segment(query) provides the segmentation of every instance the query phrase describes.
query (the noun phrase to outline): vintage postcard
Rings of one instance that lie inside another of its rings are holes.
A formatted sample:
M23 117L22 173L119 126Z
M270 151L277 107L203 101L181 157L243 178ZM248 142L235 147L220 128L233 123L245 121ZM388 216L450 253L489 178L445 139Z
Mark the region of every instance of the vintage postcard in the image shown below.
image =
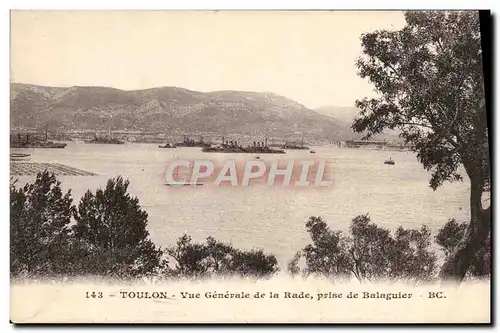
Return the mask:
M488 12L462 11L35 11L12 10L11 14L10 77L10 231L11 323L491 323L490 162L488 124L490 108L488 76L483 75L491 59Z

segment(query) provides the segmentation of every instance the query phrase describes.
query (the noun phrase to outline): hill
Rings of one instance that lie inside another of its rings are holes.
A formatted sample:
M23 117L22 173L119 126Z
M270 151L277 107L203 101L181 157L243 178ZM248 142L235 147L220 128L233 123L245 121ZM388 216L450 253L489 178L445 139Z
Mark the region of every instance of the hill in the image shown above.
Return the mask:
M340 122L344 123L346 125L350 126L358 114L360 110L355 107L350 107L328 106L324 106L313 110L317 112L317 113L325 115L333 118Z
M224 135L237 134L264 137L290 137L302 132L307 140L335 140L359 138L359 134L354 134L344 122L312 110L295 101L273 93L248 92L244 91L220 91L205 93L174 87L164 87L141 90L127 91L104 87L87 87L77 86L65 88L12 83L10 103L11 128L42 128L47 124L51 129L60 130L90 129L95 130L115 130L154 131L182 133L210 133Z
M335 120L337 124L345 128L350 128L354 120L358 115L361 110L355 107L324 106L313 110L320 114L330 117ZM385 130L384 133L379 134L374 137L373 136L373 140L384 140L396 142L403 142L403 140L398 136L398 132L394 130Z

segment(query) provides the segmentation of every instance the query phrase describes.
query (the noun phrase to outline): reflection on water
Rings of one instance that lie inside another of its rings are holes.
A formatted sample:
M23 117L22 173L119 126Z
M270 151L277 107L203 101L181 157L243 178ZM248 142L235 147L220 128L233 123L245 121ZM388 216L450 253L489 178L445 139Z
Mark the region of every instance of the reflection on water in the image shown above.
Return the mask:
M243 187L218 187L208 186L173 188L164 185L163 174L168 162L175 158L184 159L215 159L242 158L241 155L202 153L200 148L159 149L156 144L101 145L81 144L69 144L65 149L15 149L11 151L31 153L31 162L51 162L63 164L99 174L92 177L59 177L65 189L71 189L75 200L79 200L86 190L102 187L110 177L121 175L130 180L130 193L139 197L141 206L149 213L149 228L152 240L163 247L171 244L186 231L194 240L201 241L209 235L242 248L259 247L276 254L281 264L286 263L298 249L309 241L304 225L309 216L316 215L322 216L331 227L347 230L350 220L358 214L369 213L373 222L386 227L417 227L426 223L433 233L450 218L466 219L469 213L468 200L468 182L446 184L434 192L428 187L429 174L422 167L411 152L386 152L380 151L317 147L314 158L325 158L332 169L333 186L328 188L289 188L258 185ZM310 159L309 151L288 151L286 155L260 155L261 160L268 161L278 158ZM397 162L394 166L382 164L390 157ZM22 185L35 177L20 177Z

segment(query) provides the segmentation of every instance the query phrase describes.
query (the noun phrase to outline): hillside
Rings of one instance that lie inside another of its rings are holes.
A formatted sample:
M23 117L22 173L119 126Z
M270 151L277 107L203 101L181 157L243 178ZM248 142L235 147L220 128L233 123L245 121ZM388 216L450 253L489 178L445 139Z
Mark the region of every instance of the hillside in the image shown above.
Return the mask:
M332 118L339 125L345 128L350 128L354 120L358 115L360 111L357 107L324 106L313 110L318 113ZM372 139L377 140L384 140L398 142L403 142L403 140L398 136L398 132L394 130L385 130L385 132L377 135Z
M351 125L353 120L355 119L358 114L360 110L355 107L350 107L328 106L324 106L313 110L317 112L317 113L325 115L333 118L340 122L344 123L349 126Z
M237 134L287 138L302 131L307 139L318 140L334 140L358 138L345 123L334 118L314 111L288 98L272 93L266 93L235 91L221 91L205 93L174 87L165 87L142 90L128 91L104 87L82 87L78 86L66 88L11 83L11 128L43 128L47 122L51 129L63 130L82 129L151 131L197 133L218 133L226 135Z

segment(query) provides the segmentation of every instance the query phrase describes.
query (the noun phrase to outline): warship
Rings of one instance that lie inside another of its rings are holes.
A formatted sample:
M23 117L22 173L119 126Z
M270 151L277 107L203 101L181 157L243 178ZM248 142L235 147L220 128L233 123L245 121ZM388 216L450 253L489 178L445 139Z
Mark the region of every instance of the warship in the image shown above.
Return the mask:
M37 139L34 134L31 137L29 133L26 134L25 138L23 138L23 135L18 132L17 137L11 135L10 146L12 148L65 148L67 144L65 143L59 143L48 141L48 134L47 127L46 125L44 140Z
M255 140L251 146L242 147L237 141L226 141L219 145L214 147L210 146L211 147L205 147L201 150L204 152L225 153L248 153L271 154L285 154L285 151L280 149L274 149L270 148L267 144L267 139L263 142L256 142Z
M95 136L93 139L89 140L84 140L85 143L92 144L125 144L125 142L111 137L101 137Z
M282 149L297 150L306 150L310 149L309 147L301 145L298 145L286 143L286 144L281 146Z
M212 144L203 141L203 138L200 138L200 140L196 141L192 139L190 139L186 136L184 136L184 140L181 142L175 144L174 146L177 147L199 147L206 148L211 147Z
M300 145L293 143L285 142L285 144L281 146L282 149L297 150L306 150L310 149L309 147L305 146L304 147L304 142L303 137L300 144Z

